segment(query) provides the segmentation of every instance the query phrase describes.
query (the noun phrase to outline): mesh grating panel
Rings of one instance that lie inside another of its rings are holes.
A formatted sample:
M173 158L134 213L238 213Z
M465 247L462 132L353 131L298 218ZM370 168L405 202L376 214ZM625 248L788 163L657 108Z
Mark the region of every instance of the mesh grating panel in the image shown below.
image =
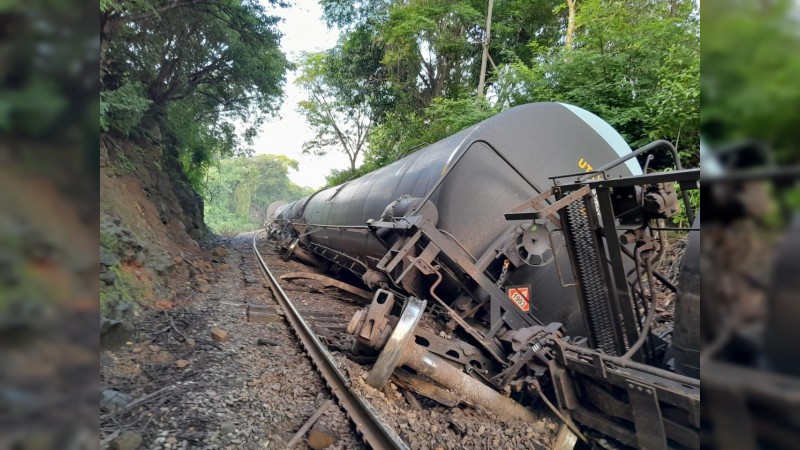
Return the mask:
M616 355L616 349L612 328L611 313L602 275L600 271L601 261L596 250L595 237L590 229L583 199L578 200L566 206L567 225L572 243L576 253L575 258L577 275L580 281L581 294L587 306L587 311L591 328L590 332L598 349L602 350L608 355Z

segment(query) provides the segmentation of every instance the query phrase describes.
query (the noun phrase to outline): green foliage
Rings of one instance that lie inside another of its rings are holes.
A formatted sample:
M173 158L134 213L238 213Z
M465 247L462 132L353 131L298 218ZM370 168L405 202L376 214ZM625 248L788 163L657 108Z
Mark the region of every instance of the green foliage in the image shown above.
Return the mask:
M296 82L308 95L308 99L299 102L298 109L315 133L314 138L304 143L303 148L304 153L321 156L334 149L347 155L350 162L350 169L355 170L357 159L364 149L372 127L369 101L357 86L353 85L343 69L345 65L342 49L338 47L326 52L304 54L301 63L301 73Z
M52 148L62 154L74 142L91 147L97 136L97 87L92 81L98 65L92 58L97 52L96 36L93 40L94 29L86 26L86 16L92 13L92 5L85 3L78 5L55 1L31 2L16 0L2 0L0 4L4 33L2 48L3 69L0 73L0 131L6 137L22 137L49 144L57 144ZM37 166L43 167L42 155L35 155ZM71 155L76 159L84 155Z
M113 284L109 286L101 282L100 297L101 314L107 317L116 317L116 311L120 305L128 305L134 308L144 300L152 297L152 293L146 285L138 280L131 274L123 270L119 265L113 267L109 267L109 271L115 275L115 279Z
M381 165L377 165L373 163L367 162L354 169L343 169L345 170L332 169L326 177L326 186L335 186L360 177L376 169L381 167Z
M202 192L204 180L207 172L217 158L233 156L240 143L232 124L223 122L218 124L208 124L195 120L195 109L188 100L170 104L167 109L167 117L165 124L166 137L165 142L167 148L176 150L172 154L178 154L178 159L191 186L197 192Z
M774 148L779 162L796 164L800 159L798 148L800 129L797 125L800 118L800 90L797 83L800 78L800 58L795 57L800 49L800 35L797 31L800 20L796 8L792 11L793 3L787 0L764 2L752 0L737 2L735 8L725 1L712 0L703 3L703 53L702 96L702 127L704 138L713 146L724 146L743 139L760 139Z
M478 122L486 119L499 112L499 108L490 106L484 99L474 98L457 99L456 100L437 98L420 114L409 113L404 116L389 114L386 121L374 131L370 141L370 149L365 155L365 165L373 169L386 165L414 151L451 135Z
M312 193L311 189L297 186L288 179L289 170L298 168L298 163L284 156L268 155L257 155L252 157L239 157L220 160L218 164L210 168L207 173L206 188L203 193L205 200L205 218L210 228L216 232L226 234L257 229L263 226L269 205L278 200L290 201Z
M99 4L101 13L107 13L113 11L119 11L122 7L122 3L115 0L100 0Z
M532 60L515 62L503 66L497 77L497 90L500 101L506 106L535 101L560 101L577 105L593 112L608 122L623 135L632 147L639 147L655 139L669 139L684 151L684 163L696 165L699 160L699 23L694 2L654 2L647 0L628 0L617 2L607 2L600 0L581 0L575 19L579 28L572 50L564 47L547 48L534 44L535 53Z
M112 253L116 253L119 245L116 239L112 233L108 233L102 230L101 229L100 238L100 244L102 248L106 248Z
M689 220L686 210L686 206L683 201L682 192L679 184L674 184L679 200L678 204L679 208L672 218L670 219L675 226L680 227L689 227L693 224ZM689 204L696 217L699 213L700 209L700 190L698 189L688 190Z
M388 19L381 27L381 39L386 45L386 52L383 61L398 82L406 85L412 101L411 105L420 108L426 108L434 98L441 97L456 99L471 91L472 80L476 80L474 62L480 53L480 46L475 44L480 40L480 25L484 18L483 13L468 0L455 1L436 0L432 1L412 1L396 5L390 9Z
M264 120L277 111L282 99L284 76L289 64L279 47L278 17L268 14L268 7L255 0L226 0L211 2L200 0L173 1L169 0L103 0L101 4L101 130L134 137L160 140L164 150L165 168L182 168L195 190L199 190L205 174L215 159L244 153Z
M104 132L114 131L126 135L130 133L140 122L145 112L152 102L144 96L144 85L139 82L131 82L123 85L118 89L111 91L100 91L100 129Z
M677 144L684 165L697 165L699 158L699 18L695 1L637 0L582 0L578 1L577 28L572 48L564 46L567 10L562 0L541 1L511 0L495 3L489 52L492 59L488 72L488 102L476 97L486 10L485 1L410 0L403 2L347 2L340 0L321 0L326 21L344 30L338 46L328 54L343 56L322 68L319 76L341 78L347 87L333 93L345 108L349 99L366 100L372 124L363 166L333 173L328 178L329 185L347 180L390 163L416 149L439 140L513 105L539 101L560 101L586 108L612 124L634 148L656 139L667 139Z
M478 79L486 10L486 2L482 0L429 0L352 2L339 0L322 0L324 15L329 24L345 29L341 42L347 56L351 78L363 83L361 88L370 91L373 123L382 124L388 120L387 114L421 113L435 98L464 99L474 94ZM527 0L508 0L495 3L493 14L493 30L489 48L494 62L501 64L517 58L529 59L531 41L546 46L554 46L560 37L562 14L552 13L560 0L531 1Z

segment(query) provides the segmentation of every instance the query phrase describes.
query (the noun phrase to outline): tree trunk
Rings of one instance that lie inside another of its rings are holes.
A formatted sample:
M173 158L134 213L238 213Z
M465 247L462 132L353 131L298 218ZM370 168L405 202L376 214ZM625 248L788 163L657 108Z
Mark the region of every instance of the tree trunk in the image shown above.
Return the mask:
M119 22L114 20L110 15L105 13L101 15L100 40L100 79L102 80L105 74L108 63L106 59L106 54L111 42L116 36L119 29Z
M568 8L567 28L566 32L565 41L566 48L572 49L573 45L574 37L576 29L575 19L576 11L576 6L577 0L566 0Z

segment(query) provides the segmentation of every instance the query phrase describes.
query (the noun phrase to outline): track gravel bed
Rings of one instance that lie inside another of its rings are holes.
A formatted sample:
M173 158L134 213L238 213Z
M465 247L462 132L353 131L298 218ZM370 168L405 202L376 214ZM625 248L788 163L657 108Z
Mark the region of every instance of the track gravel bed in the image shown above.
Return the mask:
M205 292L198 292L181 308L171 309L171 317L192 317L189 327L176 326L187 339L176 335L166 341L144 329L132 345L114 353L106 352L103 370L104 388L112 387L135 399L156 393L155 400L106 419L105 429L131 430L144 437L140 448L162 449L283 449L294 434L325 401L333 398L282 316L282 312L266 287L252 251L252 232L220 243L227 251L224 264L219 264ZM325 412L316 424L338 436L338 440L330 449L358 449L365 448L343 411L337 405ZM245 303L270 305L275 314L263 322L246 322ZM228 342L213 342L210 331L213 326L227 332ZM280 345L258 345L259 338L266 338ZM303 438L293 449L309 448ZM175 367L181 359L190 362L185 368ZM157 312L150 312L156 319L162 316ZM152 321L144 317L144 328Z

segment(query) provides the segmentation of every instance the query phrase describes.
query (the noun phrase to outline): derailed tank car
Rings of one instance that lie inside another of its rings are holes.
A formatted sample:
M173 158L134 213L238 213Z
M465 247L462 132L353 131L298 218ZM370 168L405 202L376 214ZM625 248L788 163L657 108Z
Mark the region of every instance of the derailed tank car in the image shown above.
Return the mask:
M658 252L658 233L648 226L677 212L677 194L669 182L679 182L684 191L697 187L699 172L673 171L673 178L635 181L644 176L635 156L666 147L662 142L634 153L618 133L595 115L574 106L556 103L535 103L512 108L362 177L281 206L269 228L270 236L287 255L350 274L378 292L370 307L351 321L350 331L364 343L383 350L367 381L380 386L398 364L410 365L418 373L437 372L423 365L415 366L404 353L407 345L439 356L481 383L521 398L527 393L541 394L541 385L552 384L563 412L585 399L590 402L620 394L615 383L586 392L567 389L568 384L587 382L553 375L568 368L568 352L620 357L634 365L666 360L665 343L650 338L649 323L654 304L640 284L630 281L636 276L653 279L651 263ZM694 447L695 418L687 418L699 403L699 389L678 406L681 426L688 426L690 433L676 437L662 428L656 437L635 420L635 400L624 401L599 415L611 418L611 424L599 423L586 414L577 421L631 446L641 439ZM424 299L461 338L447 340L415 329L411 311L416 299ZM389 320L395 297L404 300L401 318ZM625 440L626 427L635 438Z
M428 297L431 283L436 282L416 275L420 270L403 262L388 275L375 268L397 239L388 228L369 234L368 223L409 215L415 208L470 255L497 281L501 276L505 260L510 261L503 285L532 284L529 305L505 311L516 316L515 323L562 322L571 333L582 334L582 321L573 290L562 288L555 264L547 264L556 252L564 259L565 253L552 250L548 230L543 227L532 229L532 223L508 223L502 215L514 206L548 189L553 175L591 170L630 152L630 148L616 131L594 115L576 107L553 103L538 103L513 108L353 181L323 190L288 205L279 216L279 220L291 225L284 238L300 238L299 244L324 258L343 262L370 285L388 287L396 276L407 270L414 272L403 277L399 287L419 297ZM469 302L465 299L458 305L465 311L484 301L487 294L474 285L454 283L453 274L447 274L446 286L436 289L436 294L453 301L453 294L477 298ZM612 175L623 176L642 173L637 163L632 161L615 169Z

